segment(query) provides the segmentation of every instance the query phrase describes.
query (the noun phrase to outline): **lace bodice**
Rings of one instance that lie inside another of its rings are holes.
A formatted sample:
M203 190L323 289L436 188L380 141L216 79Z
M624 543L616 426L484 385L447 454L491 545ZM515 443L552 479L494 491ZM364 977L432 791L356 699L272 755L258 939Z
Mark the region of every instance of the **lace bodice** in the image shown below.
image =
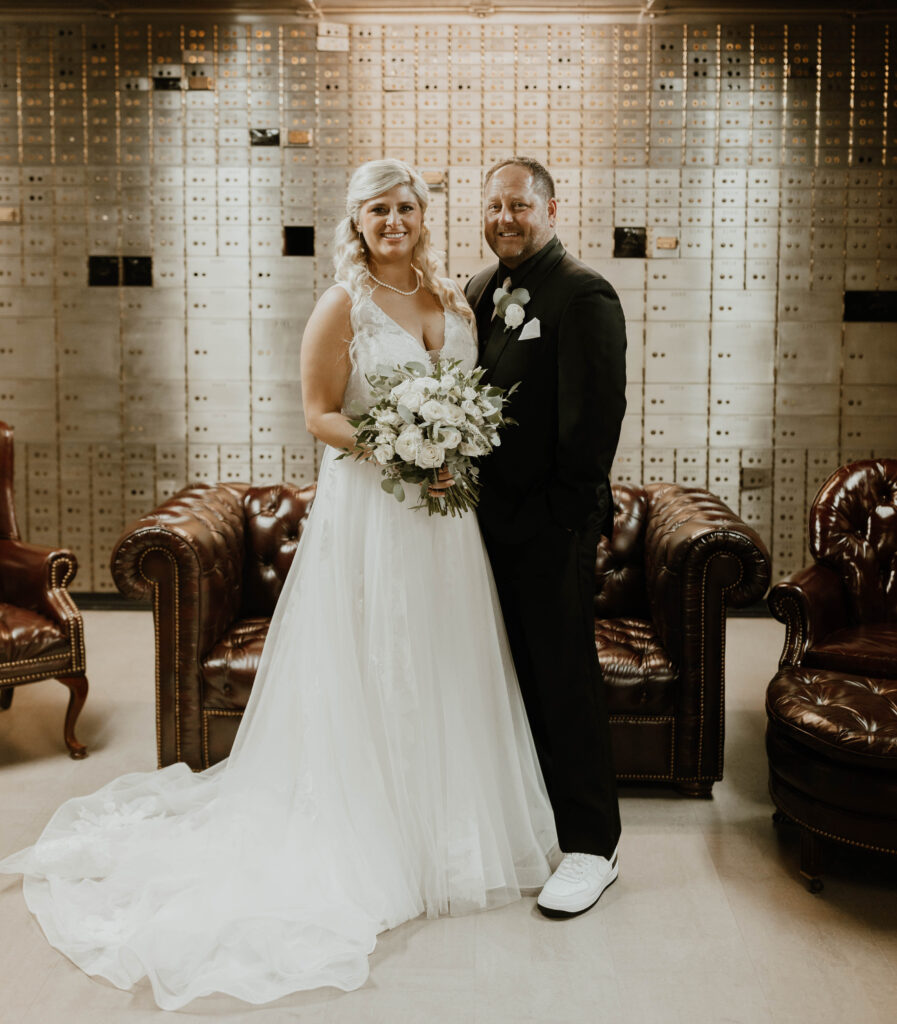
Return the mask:
M445 311L445 325L444 346L437 352L428 353L419 341L381 309L370 296L364 299L364 321L352 342L353 366L345 392L343 404L345 410L361 406L368 407L372 404L371 395L366 376L384 365L391 367L414 360L426 362L428 357L442 359L460 359L465 370L472 369L476 365L477 346L469 324L461 315L450 310Z

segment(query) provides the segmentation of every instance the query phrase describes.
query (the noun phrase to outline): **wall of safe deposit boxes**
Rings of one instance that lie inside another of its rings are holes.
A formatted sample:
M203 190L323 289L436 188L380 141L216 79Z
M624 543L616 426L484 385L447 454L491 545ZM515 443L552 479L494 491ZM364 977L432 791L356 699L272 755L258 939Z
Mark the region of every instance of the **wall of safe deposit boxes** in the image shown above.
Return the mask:
M807 505L830 469L850 458L895 452L897 433L897 323L843 323L844 290L889 290L897 287L897 90L887 67L893 33L879 21L637 24L579 21L516 24L487 21L316 25L305 20L207 17L0 22L0 416L17 428L17 503L25 534L36 542L66 542L80 555L79 590L113 589L106 564L121 525L196 480L307 481L315 473L315 444L304 428L299 385L299 339L316 296L330 282L330 233L340 216L348 170L363 160L393 154L433 173L432 234L447 250L450 273L462 282L488 259L479 228L481 169L517 150L546 160L559 183L561 238L570 250L606 274L619 290L629 323L629 406L615 472L617 480L668 480L710 486L768 538L778 575L802 564ZM646 257L614 258L614 228L646 228Z

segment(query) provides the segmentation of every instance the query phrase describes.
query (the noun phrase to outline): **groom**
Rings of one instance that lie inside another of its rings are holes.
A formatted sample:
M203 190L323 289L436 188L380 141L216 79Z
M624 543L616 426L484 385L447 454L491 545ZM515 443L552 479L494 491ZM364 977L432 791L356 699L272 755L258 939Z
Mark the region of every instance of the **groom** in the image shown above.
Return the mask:
M500 263L479 273L467 284L466 295L477 317L480 362L487 382L505 388L521 382L507 409L519 424L502 434L502 444L480 467L482 491L479 513L522 693L565 857L538 897L540 907L548 916L567 916L587 910L616 877L620 823L602 678L594 642L594 571L598 538L613 528L613 506L608 478L625 410L625 324L617 293L599 274L568 255L555 234L557 203L552 175L534 159L515 158L493 166L485 179L485 238ZM513 294L496 308L497 288Z

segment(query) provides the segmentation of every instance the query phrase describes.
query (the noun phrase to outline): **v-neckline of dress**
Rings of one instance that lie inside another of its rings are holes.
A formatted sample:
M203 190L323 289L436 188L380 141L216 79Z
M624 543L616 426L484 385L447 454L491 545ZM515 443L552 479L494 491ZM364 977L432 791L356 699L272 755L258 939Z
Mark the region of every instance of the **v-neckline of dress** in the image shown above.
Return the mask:
M443 337L441 346L433 349L428 348L422 339L418 339L406 328L392 317L370 296L370 301L380 312L389 321L410 338L421 349L431 357L435 355L438 359L439 354L444 350L447 339L447 329L448 323L447 316L447 312L444 307L442 311L443 323Z

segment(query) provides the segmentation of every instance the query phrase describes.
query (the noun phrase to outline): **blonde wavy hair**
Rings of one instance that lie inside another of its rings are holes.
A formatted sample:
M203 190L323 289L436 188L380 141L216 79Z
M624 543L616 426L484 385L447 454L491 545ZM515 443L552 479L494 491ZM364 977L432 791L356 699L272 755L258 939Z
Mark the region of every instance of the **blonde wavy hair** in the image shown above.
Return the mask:
M426 215L430 197L429 189L420 174L404 162L396 159L383 159L364 163L357 168L350 179L346 199L346 216L336 227L334 261L336 282L346 288L351 300L351 323L354 332L361 325L360 308L364 298L372 295L366 244L356 226L361 205L399 185L407 185L419 203L422 213L420 237L412 253L412 264L421 276L422 285L437 298L445 309L449 309L465 317L475 332L475 322L473 312L457 288L441 276L444 269L444 255L431 245Z

